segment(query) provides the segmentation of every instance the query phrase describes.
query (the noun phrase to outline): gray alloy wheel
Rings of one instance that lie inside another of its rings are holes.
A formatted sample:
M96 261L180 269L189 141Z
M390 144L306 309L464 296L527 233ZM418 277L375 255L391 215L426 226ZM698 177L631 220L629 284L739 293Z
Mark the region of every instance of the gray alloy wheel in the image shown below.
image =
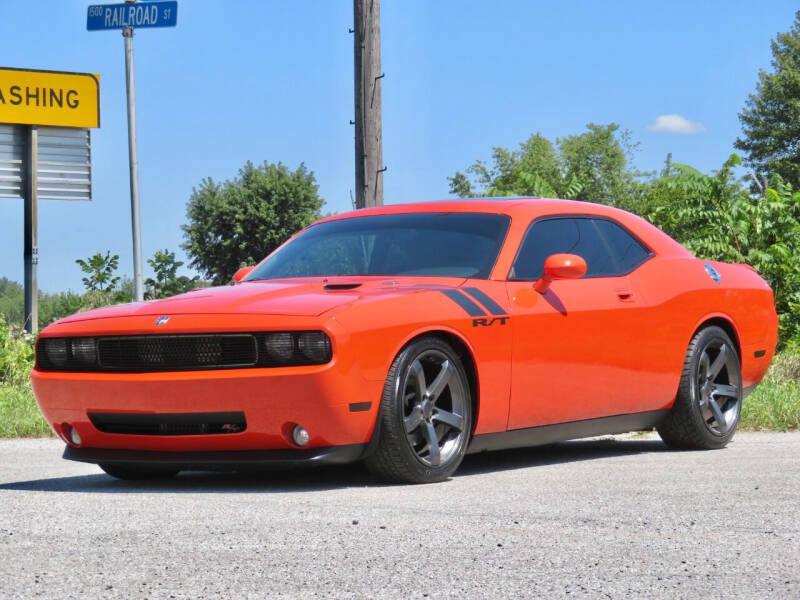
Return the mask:
M670 447L682 449L709 449L722 448L732 439L741 414L743 397L740 361L735 345L725 331L714 325L699 331L692 340L688 348L677 396L674 404L658 431L665 443Z
M739 372L738 359L732 346L728 343L719 339L713 339L702 350L697 371L697 384L694 389L699 407L706 426L715 435L726 435L738 421L741 405L741 377Z
M407 440L419 460L426 466L437 467L450 461L459 449L460 441L466 434L464 429L465 421L464 417L467 398L464 382L459 378L456 369L447 356L438 349L430 349L419 355L410 365L405 374L403 385L403 402L404 424Z
M456 470L463 458L471 431L472 409L469 384L461 360L449 345L437 337L426 336L411 343L396 358L387 377L377 426L379 438L375 452L365 460L368 468L382 478L412 483L424 483L444 480Z

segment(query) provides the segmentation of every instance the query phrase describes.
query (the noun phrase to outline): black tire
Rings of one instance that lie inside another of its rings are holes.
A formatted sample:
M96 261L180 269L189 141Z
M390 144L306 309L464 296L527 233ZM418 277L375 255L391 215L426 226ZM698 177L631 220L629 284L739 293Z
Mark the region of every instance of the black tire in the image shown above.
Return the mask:
M723 448L734 436L740 417L742 405L741 363L735 345L724 330L715 326L707 326L695 334L688 347L676 399L666 418L657 428L658 433L669 448L705 450Z
M447 343L435 336L425 336L413 341L401 351L392 364L386 379L377 424L378 441L372 454L365 459L366 466L372 473L385 480L409 483L431 483L445 480L455 472L464 457L472 428L472 404L469 382L461 360L457 354ZM435 439L437 449L433 449L430 439Z
M128 464L123 465L113 464L99 464L98 466L106 473L118 479L125 480L142 480L165 479L175 476L180 471L173 469L154 467L150 465Z

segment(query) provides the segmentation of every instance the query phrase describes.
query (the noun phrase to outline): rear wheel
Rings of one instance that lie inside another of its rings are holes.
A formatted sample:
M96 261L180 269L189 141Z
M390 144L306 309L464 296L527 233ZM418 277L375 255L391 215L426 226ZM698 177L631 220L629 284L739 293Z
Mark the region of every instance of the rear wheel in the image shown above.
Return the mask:
M116 478L124 480L141 480L164 479L175 475L180 471L173 469L168 469L155 467L148 465L130 464L132 465L103 464L99 464L100 468L108 474Z
M711 326L703 329L694 336L688 348L678 393L674 405L658 429L660 436L669 447L681 449L714 449L724 447L733 437L740 418L743 398L740 361L735 346L726 332L719 327Z
M385 385L377 424L379 437L376 449L365 461L370 471L385 479L411 483L425 483L441 481L453 474L460 464L466 451L472 424L472 408L469 385L464 368L458 356L450 346L437 337L427 336L410 343L398 356L390 368Z

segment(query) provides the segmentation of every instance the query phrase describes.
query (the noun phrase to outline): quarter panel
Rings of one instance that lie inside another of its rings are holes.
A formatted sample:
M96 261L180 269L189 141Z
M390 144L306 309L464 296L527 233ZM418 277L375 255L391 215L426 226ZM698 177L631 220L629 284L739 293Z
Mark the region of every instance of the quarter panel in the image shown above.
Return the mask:
M676 394L686 349L694 333L701 324L713 318L721 318L729 322L737 334L742 350L743 386L750 386L760 381L774 352L777 330L777 321L771 289L754 271L744 266L688 258L664 258L646 263L632 275L646 302L655 308L658 316L651 324L648 336L659 343L645 343L641 349L647 360L661 360L672 374L673 386ZM707 262L718 270L722 278L720 284L715 283L706 272L703 265ZM753 358L754 349L766 349L765 356L759 359Z

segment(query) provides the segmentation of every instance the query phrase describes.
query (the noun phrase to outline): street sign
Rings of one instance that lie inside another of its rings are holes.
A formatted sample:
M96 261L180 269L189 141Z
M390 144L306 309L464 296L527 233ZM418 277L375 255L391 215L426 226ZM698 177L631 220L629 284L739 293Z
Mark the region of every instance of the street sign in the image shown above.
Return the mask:
M100 127L99 76L93 74L52 71L28 70L0 67L0 123L70 127Z
M162 1L100 5L92 5L88 7L87 16L87 30L91 31L135 28L174 27L177 23L177 13L178 1Z

